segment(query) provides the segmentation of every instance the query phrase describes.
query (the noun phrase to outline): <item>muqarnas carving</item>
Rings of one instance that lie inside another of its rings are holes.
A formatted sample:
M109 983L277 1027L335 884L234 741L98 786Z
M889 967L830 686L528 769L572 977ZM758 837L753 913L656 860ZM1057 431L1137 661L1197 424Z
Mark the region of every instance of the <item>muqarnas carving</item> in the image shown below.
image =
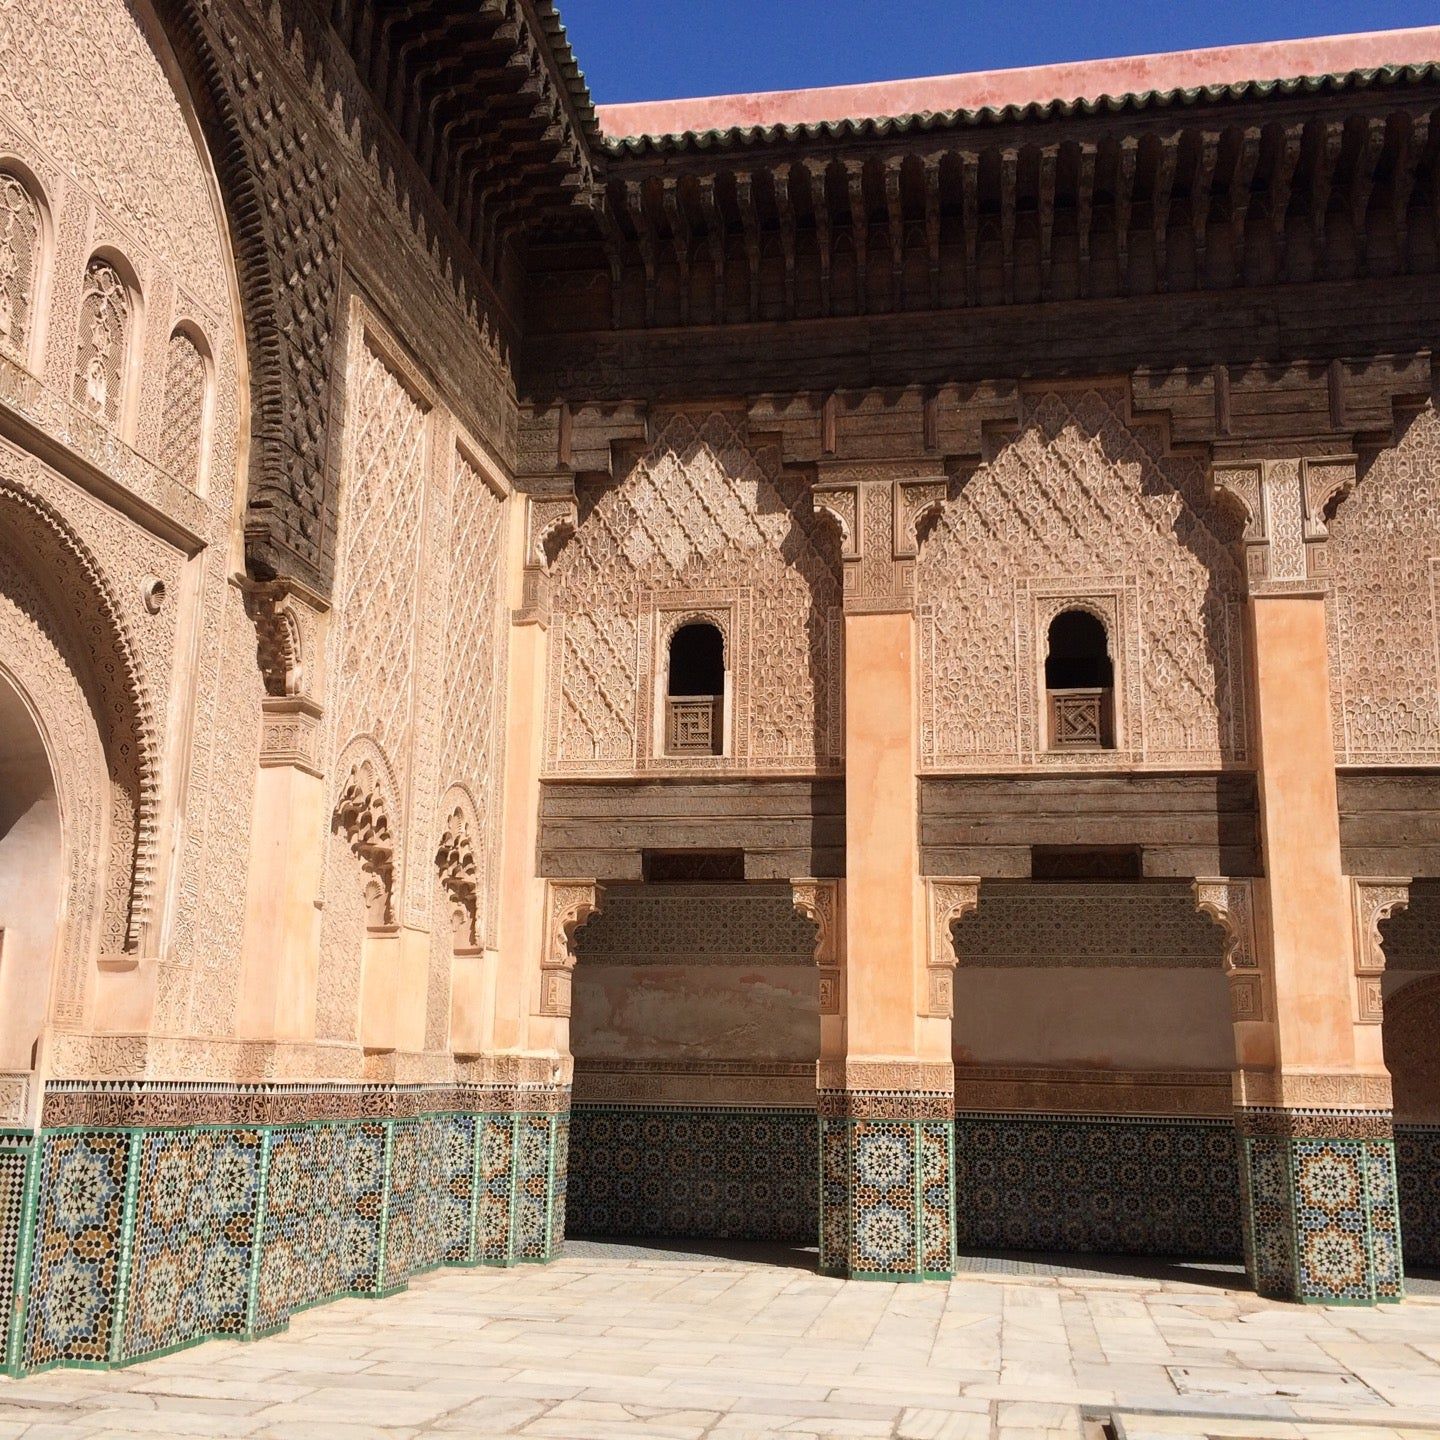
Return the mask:
M395 842L386 808L379 794L376 777L369 760L353 767L337 801L334 820L335 827L345 835L367 878L364 888L367 918L373 927L394 923Z

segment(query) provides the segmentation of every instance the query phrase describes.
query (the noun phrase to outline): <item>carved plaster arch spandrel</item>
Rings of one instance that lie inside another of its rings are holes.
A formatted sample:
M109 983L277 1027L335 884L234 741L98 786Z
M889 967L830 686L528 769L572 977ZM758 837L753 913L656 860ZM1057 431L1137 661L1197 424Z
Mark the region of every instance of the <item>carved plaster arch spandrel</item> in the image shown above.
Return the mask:
M478 809L468 787L453 784L446 792L439 809L444 819L434 858L439 880L449 904L453 940L456 950L474 949L482 943L486 930L484 907L486 898L485 853Z
M1259 1021L1266 1018L1265 985L1262 973L1255 928L1254 881L1245 878L1204 877L1195 879L1193 890L1197 909L1215 922L1225 934L1224 967L1229 984L1233 1021Z
M954 1018L954 971L958 962L954 941L954 925L979 907L980 877L959 877L943 878L927 877L924 882L926 894L927 944L926 960L927 974L926 1016Z
M571 1014L572 973L576 958L574 939L576 933L590 917L602 910L604 889L595 880L547 881L545 892L545 917L544 948L541 959L541 982L539 1013L544 1016L567 1017Z
M842 993L845 947L844 882L838 879L817 879L808 877L791 880L792 907L796 912L812 922L816 928L813 956L818 970L818 1007L821 1015L842 1013Z
M59 512L13 477L0 471L0 513L6 520L2 530L47 588L57 594L56 611L88 655L82 682L94 688L98 712L105 717L104 739L115 791L110 837L112 856L106 879L105 945L112 951L138 956L148 937L155 878L159 788L159 760L156 728L139 649L113 589L97 558ZM8 464L9 450L0 455L0 464Z
M386 755L372 736L354 737L343 749L334 768L334 790L326 833L327 860L323 886L321 938L316 1001L317 1033L321 1039L354 1040L358 1032L363 946L368 928L390 921L396 896L400 850L396 843L395 778Z
M1386 959L1380 924L1408 906L1411 877L1356 877L1351 880L1352 904L1355 938L1356 1017L1360 1023L1380 1024L1384 1016L1382 980Z
M398 793L393 770L384 752L372 736L363 736L354 738L343 750L335 770L338 787L332 814L332 826L345 834L364 871L379 881L384 888L383 903L385 924L392 923L396 897L400 892L401 847L398 842L399 813L394 799Z

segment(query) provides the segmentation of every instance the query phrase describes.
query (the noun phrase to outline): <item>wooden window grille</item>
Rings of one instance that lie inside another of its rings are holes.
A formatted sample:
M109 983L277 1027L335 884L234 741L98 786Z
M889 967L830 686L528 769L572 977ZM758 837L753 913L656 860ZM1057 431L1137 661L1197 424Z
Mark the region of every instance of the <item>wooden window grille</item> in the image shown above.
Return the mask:
M1112 690L1107 688L1048 689L1050 748L1061 750L1110 748L1113 744L1112 733Z
M666 725L666 752L673 755L716 755L722 753L723 696L669 696L667 700Z

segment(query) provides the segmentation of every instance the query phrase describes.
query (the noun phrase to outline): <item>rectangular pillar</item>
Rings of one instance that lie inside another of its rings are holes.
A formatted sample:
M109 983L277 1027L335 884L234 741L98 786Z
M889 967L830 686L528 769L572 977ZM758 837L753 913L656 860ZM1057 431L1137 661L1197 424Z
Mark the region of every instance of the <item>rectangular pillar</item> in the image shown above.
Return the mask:
M1252 885L1257 1015L1237 1016L1236 1104L1247 1264L1258 1292L1272 1297L1320 1303L1363 1303L1399 1299L1403 1291L1389 1078L1383 1063L1379 1026L1366 1022L1357 981L1367 962L1359 953L1352 887L1342 868L1331 710L1325 603L1328 585L1324 514L1328 501L1354 481L1354 457L1264 459L1216 467L1216 483L1240 500L1246 511L1247 616L1264 877Z
M917 650L912 598L917 519L945 498L946 482L902 465L885 478L849 476L842 467L828 467L816 491L816 506L836 519L841 532L844 596L846 836L840 1024L822 1029L826 1045L817 1072L820 1154L820 1266L824 1273L889 1281L948 1277L954 1270L953 1074L949 1013L937 1014L928 972L925 897L919 872L918 821Z

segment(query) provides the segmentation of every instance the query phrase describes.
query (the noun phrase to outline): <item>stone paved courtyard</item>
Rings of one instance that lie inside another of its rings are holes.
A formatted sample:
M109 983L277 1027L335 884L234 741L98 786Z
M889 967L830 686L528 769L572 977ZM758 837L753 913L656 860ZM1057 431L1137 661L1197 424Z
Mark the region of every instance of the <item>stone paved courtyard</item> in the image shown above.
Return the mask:
M346 1300L296 1316L287 1332L252 1344L213 1343L117 1372L56 1371L0 1385L0 1439L115 1435L258 1436L321 1440L432 1435L741 1440L745 1437L892 1437L896 1440L1174 1440L1219 1437L1355 1440L1440 1435L1440 1296L1423 1294L1396 1308L1306 1308L1268 1303L1235 1288L1231 1271L1175 1268L1163 1279L994 1260L946 1286L844 1283L811 1274L805 1254L742 1249L725 1256L573 1242L566 1257L546 1268L448 1270L415 1279L407 1292L383 1302Z

